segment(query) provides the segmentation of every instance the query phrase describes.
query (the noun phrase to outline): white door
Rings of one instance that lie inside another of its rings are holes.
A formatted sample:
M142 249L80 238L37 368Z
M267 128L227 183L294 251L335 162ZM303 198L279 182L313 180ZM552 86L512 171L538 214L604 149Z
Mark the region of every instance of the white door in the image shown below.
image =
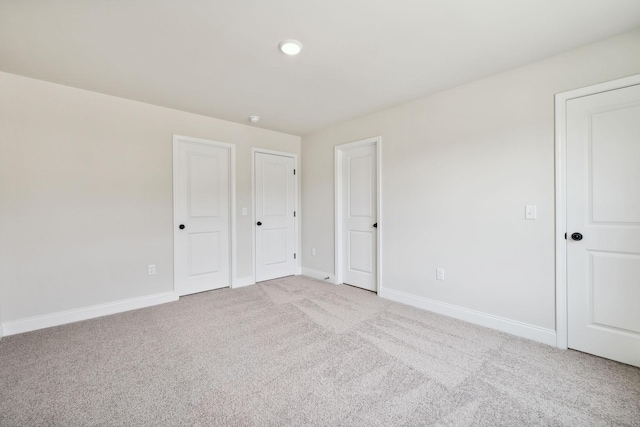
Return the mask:
M174 139L174 250L175 290L181 295L205 291L230 286L230 240L229 236L230 224L230 147Z
M604 92L567 101L567 275L568 297L568 347L640 367L640 85Z
M295 159L292 157L255 152L254 164L255 188L255 214L256 282L287 276L294 275L296 268L296 247L295 224L296 211L295 192Z
M343 263L342 282L376 292L377 234L377 177L376 146L372 144L365 146L342 151L342 226L343 234L342 238L343 246L342 251Z

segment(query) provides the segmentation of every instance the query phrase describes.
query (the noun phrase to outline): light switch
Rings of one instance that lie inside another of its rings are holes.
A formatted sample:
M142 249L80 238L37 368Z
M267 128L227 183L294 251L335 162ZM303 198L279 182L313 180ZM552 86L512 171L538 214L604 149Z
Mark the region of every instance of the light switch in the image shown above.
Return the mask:
M533 220L537 219L537 207L534 205L526 205L525 210L525 219L529 220Z
M248 212L246 207L243 207L242 210L242 215L245 216L246 216Z

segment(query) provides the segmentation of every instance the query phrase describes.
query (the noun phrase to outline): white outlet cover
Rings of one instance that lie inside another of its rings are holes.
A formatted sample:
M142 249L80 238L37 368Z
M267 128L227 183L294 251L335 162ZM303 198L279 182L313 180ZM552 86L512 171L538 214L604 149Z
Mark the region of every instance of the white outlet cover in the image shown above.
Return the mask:
M535 205L526 205L525 208L525 219L529 220L533 220L537 219L537 206Z

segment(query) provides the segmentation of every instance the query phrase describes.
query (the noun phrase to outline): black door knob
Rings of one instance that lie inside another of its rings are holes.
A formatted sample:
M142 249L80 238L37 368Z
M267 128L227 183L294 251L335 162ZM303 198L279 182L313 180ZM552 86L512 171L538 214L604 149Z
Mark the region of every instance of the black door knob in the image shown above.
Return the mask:
M579 241L583 239L583 235L580 233L573 233L571 236L572 239L576 241Z
M261 226L262 224L262 222L258 221L257 224L257 226Z
M377 228L378 224L376 223L372 225L374 226L372 227Z
M180 224L179 227L180 230L185 229L185 225L184 224Z

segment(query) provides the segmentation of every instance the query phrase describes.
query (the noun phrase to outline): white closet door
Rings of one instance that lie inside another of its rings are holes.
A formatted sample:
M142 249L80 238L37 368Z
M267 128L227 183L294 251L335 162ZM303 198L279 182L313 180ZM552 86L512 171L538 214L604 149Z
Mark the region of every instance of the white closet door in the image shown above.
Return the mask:
M567 101L567 275L568 297L568 347L640 367L640 85L604 92Z
M291 157L255 152L255 170L256 248L256 281L258 282L295 274L296 259L295 228L295 159Z
M174 167L175 192L174 197L174 247L175 289L181 295L185 295L230 286L230 171L230 150L224 147L178 140L175 152Z
M376 145L369 145L360 148L356 148L343 152L342 167L342 192L343 200L342 204L343 242L343 283L352 285L376 292L377 223L376 214L377 209L376 174Z

